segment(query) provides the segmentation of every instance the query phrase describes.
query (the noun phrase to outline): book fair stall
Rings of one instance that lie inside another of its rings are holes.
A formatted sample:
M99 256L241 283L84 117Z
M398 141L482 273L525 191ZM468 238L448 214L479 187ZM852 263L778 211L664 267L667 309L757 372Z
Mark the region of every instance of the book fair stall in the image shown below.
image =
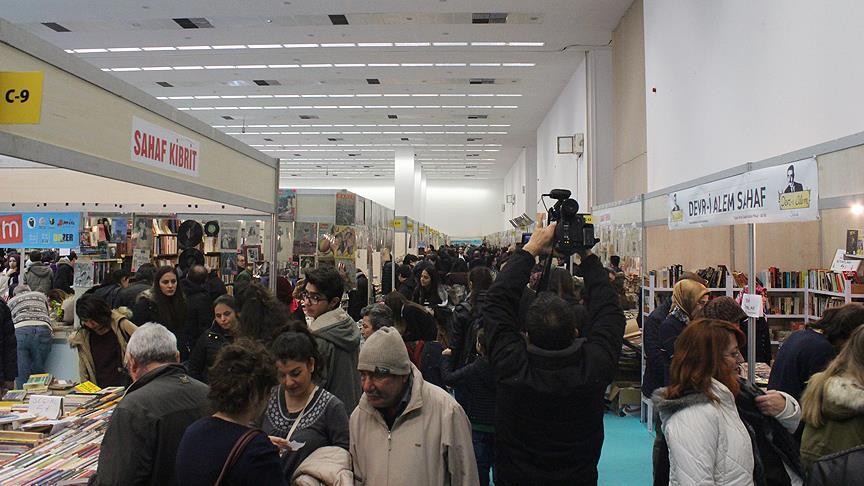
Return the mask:
M0 85L20 93L17 104L0 117L0 225L0 247L24 255L27 250L38 249L66 255L76 252L74 291L77 295L100 283L112 269L123 268L133 271L142 264L189 266L204 263L229 284L238 268L238 255L244 255L254 273L266 278L277 254L280 239L275 222L278 162L71 56L0 19ZM100 389L91 383L78 383L77 356L65 341L72 328L58 313L52 350L46 363L47 374L30 376L22 390L9 391L0 403L0 484L62 483L79 484L95 472L101 438L112 410L122 396L123 389Z

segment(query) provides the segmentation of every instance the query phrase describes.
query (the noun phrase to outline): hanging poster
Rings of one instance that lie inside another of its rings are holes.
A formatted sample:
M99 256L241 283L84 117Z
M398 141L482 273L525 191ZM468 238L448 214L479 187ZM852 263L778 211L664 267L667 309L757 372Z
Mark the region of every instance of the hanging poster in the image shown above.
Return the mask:
M317 250L317 254L319 261L322 259L330 259L334 258L335 246L335 239L333 233L333 226L329 223L318 223Z
M145 249L149 250L152 248L153 242L152 217L143 216L135 216L132 233L134 248L139 249Z
M786 165L754 170L743 174L668 194L668 206L669 210L668 225L670 229L680 229L738 224L819 220L818 168L814 157Z
M357 285L357 276L355 263L353 259L336 259L336 266L337 270L348 283L347 289L354 289Z
M232 276L236 274L238 269L237 266L237 253L229 251L220 253L220 273L223 277L228 276Z
M295 221L296 219L297 202L296 195L296 190L290 189L280 189L278 192L278 198L277 207L278 219L281 221Z
M74 272L73 287L91 288L94 284L94 265L90 262L76 262Z
M350 226L335 226L333 232L333 250L336 258L349 258L353 260L356 247L356 236L354 228Z
M128 218L112 218L112 228L111 241L115 243L124 243L127 241L128 227Z
M9 213L0 215L0 245L7 247L46 248L74 248L79 246L81 213Z
M261 245L261 238L262 230L258 222L254 221L246 223L245 233L244 244L250 246Z
M277 228L277 258L280 264L291 261L293 256L293 247L292 243L293 239L293 224L289 222L279 222Z
M316 267L316 260L315 255L299 255L299 262L300 278L305 278L305 275Z
M237 223L222 223L219 234L220 246L221 250L235 251L238 249L239 235L238 237L239 229Z
M349 225L354 224L356 208L356 195L347 191L341 191L336 193L335 224L338 225Z
M314 254L316 250L317 240L317 223L301 222L296 222L295 227L293 245L293 253L297 255L303 255Z
M131 271L136 272L140 266L150 262L150 253L149 249L143 249L137 248L133 250L132 258Z

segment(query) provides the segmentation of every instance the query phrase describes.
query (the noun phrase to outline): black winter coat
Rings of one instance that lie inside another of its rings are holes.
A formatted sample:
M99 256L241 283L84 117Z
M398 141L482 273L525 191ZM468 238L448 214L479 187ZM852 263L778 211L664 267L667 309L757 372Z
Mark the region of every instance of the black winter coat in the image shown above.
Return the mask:
M216 356L222 347L233 342L233 336L227 334L221 326L214 322L207 331L200 336L193 348L188 364L189 374L194 378L204 383L208 383L208 370L215 361Z
M57 270L54 276L53 288L62 290L71 295L73 292L72 286L74 282L74 269L71 264L65 263L61 263L57 265Z
M489 360L497 376L496 447L495 455L496 483L508 484L553 486L560 485L596 484L598 463L603 440L604 391L616 373L626 320L617 296L598 257L592 254L584 259L581 266L586 284L585 294L593 330L588 338L579 338L562 350L548 351L527 343L519 331L519 303L534 263L534 257L520 249L510 259L488 292L483 314Z
M661 324L669 314L671 307L671 299L667 299L652 311L645 319L643 325L643 345L646 362L641 389L644 396L651 397L655 390L665 385L665 371L664 358L660 343L659 330Z
M495 412L496 384L494 372L486 357L480 356L469 364L459 367L454 366L454 355L442 357L441 371L444 384L461 390L457 397L472 424L491 426L495 423Z
M132 310L136 304L138 296L146 290L152 287L152 283L148 281L138 281L134 282L130 282L130 286L119 291L116 299L117 307L124 306ZM137 318L135 322L138 322Z
M857 484L864 475L864 445L822 457L811 466L806 482L807 486L833 486Z
M18 376L17 355L17 339L10 309L4 300L0 299L0 382L5 382L14 380Z
M176 456L181 439L187 427L209 413L208 386L188 376L185 369L180 364L169 364L156 369L146 374L131 385L122 401L118 404L113 414L102 443L96 481L96 485L137 485L170 486L175 484Z
M354 321L359 321L361 317L361 312L364 307L368 305L368 297L369 293L368 286L368 278L363 273L357 273L357 288L353 289L348 292L348 305L347 312Z
M214 316L213 305L213 301L205 287L200 285L195 284L185 279L181 281L181 286L185 295L187 307L185 332L190 346L194 345L210 326L213 322Z
M388 294L393 290L393 283L392 281L394 269L394 264L392 261L384 263L382 270L381 279L381 284L382 294L386 296Z

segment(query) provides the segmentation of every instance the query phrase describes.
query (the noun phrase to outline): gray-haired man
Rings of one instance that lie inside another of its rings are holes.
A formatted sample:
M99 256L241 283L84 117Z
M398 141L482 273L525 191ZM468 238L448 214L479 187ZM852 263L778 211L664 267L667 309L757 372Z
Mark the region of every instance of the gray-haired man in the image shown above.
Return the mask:
M368 339L370 335L379 329L393 325L393 320L392 311L384 304L373 304L365 306L361 311L361 333L364 339Z
M96 481L97 485L175 485L175 467L176 451L187 426L206 414L208 386L188 376L185 369L179 362L176 338L173 333L160 324L148 323L138 328L128 342L124 363L134 381L115 410L102 443Z

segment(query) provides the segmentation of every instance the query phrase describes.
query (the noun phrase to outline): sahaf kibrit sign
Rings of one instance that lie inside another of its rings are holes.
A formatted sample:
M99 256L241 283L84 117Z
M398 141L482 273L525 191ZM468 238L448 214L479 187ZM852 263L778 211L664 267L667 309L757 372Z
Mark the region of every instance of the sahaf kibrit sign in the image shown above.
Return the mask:
M787 164L761 169L668 194L668 225L670 229L679 229L725 225L819 220L818 172L816 158L811 158Z
M195 177L199 176L200 154L200 143L194 140L162 127L143 120L137 117L133 117L132 129L130 143L132 160L151 166Z

